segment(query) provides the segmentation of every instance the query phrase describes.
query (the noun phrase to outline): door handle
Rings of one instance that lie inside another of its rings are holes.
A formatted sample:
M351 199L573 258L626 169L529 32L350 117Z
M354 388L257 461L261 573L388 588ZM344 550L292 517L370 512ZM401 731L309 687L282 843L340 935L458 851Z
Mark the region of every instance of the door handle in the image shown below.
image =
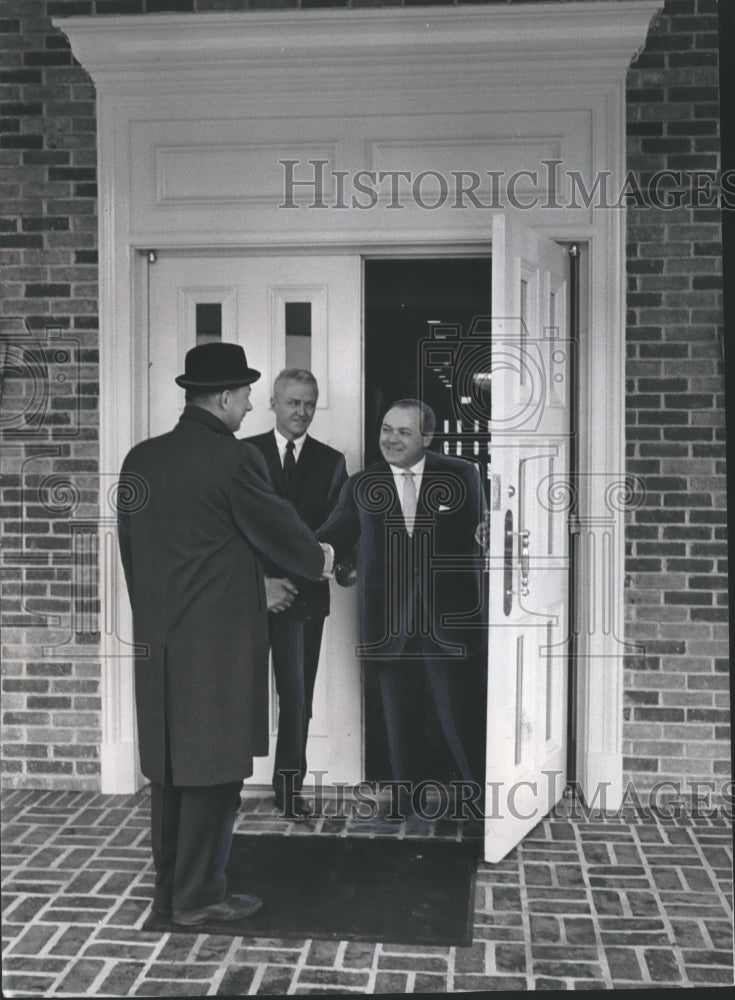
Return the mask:
M520 540L521 588L521 592L522 596L528 596L529 592L530 558L529 542L530 534L529 530L520 531Z
M489 510L486 510L481 521L477 526L474 535L475 540L482 549L484 557L484 565L485 571L490 571L490 542L491 514Z
M507 509L505 514L504 523L504 543L503 566L503 611L506 616L510 615L512 608L512 599L514 592L512 588L513 556L513 539L514 535L513 526L513 513L511 509Z
M521 573L521 586L520 595L525 597L529 595L530 556L530 548L529 543L530 535L530 531L526 529L518 532L512 531L512 517L509 525L508 518L506 514L506 552L512 548L512 538L517 536L519 539L519 557ZM506 594L510 595L517 592L506 589Z

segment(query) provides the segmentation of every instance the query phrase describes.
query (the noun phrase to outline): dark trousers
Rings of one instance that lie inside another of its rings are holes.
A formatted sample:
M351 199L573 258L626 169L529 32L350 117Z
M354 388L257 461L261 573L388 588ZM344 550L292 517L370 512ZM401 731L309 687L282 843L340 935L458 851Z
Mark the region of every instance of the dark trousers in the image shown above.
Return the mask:
M374 662L375 673L381 695L393 781L410 780L412 747L410 742L408 721L414 708L406 667L408 663L422 663L424 682L430 695L444 737L462 781L477 783L481 789L484 785L484 728L485 724L484 677L483 666L475 656L465 660L438 657L435 649L423 649L417 639L409 639L402 658ZM398 803L402 812L409 811L410 793L399 791ZM424 656L427 651L435 655Z
M284 796L290 789L300 791L306 772L306 749L309 721L312 714L312 703L325 617L319 615L303 621L287 611L269 614L269 630L274 673L279 704L279 718L273 777L273 787L277 795Z
M226 894L225 870L229 856L235 816L239 807L242 784L240 780L222 785L183 787L151 783L151 839L156 878L154 905L158 910L190 910L222 901Z

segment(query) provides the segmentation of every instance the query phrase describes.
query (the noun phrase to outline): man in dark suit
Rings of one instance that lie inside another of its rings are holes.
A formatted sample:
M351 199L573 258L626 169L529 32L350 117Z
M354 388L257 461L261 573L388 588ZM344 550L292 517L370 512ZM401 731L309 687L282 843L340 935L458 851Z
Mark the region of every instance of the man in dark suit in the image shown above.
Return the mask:
M398 400L384 415L379 436L383 460L350 477L329 520L317 531L317 537L333 545L336 561L361 537L360 602L361 655L374 666L382 700L392 775L398 789L399 816L422 807L409 790L409 744L406 725L414 708L406 682L408 662L419 663L443 733L460 777L474 793L464 799L482 803L484 706L482 695L484 675L484 582L482 554L474 535L484 516L485 504L478 468L468 461L427 451L436 424L432 409L417 400Z
M277 807L287 815L302 820L311 812L300 793L306 772L306 745L325 617L330 613L329 581L315 582L289 574L282 564L267 562L264 569L271 598L269 627L273 666L279 702L279 718L273 777L274 796ZM275 417L275 430L246 439L263 453L276 493L293 503L301 519L314 530L324 522L333 508L347 477L344 454L306 434L315 414L318 395L317 381L310 371L292 368L283 370L275 379L271 404Z
M120 550L131 602L136 649L135 683L141 771L151 781L151 837L156 879L153 909L180 925L195 926L210 921L234 921L250 915L262 905L256 897L226 894L225 871L243 779L251 775L253 757L268 754L268 657L267 602L260 558L275 559L289 572L315 581L332 569L325 551L289 503L274 494L261 453L233 437L250 406L250 386L261 374L248 366L244 351L236 344L210 343L193 348L186 355L186 372L175 380L187 390L187 404L174 430L136 445L123 462L118 500Z

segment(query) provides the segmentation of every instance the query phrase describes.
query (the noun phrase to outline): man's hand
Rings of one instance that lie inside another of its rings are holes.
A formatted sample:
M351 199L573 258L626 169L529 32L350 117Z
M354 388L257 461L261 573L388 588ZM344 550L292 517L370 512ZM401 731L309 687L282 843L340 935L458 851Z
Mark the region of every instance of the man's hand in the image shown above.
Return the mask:
M483 519L478 525L475 531L475 540L482 548L485 555L489 555L490 541L490 512L489 510L484 513Z
M332 576L334 569L334 549L329 543L319 542L319 544L324 554L325 562L321 579L328 579Z
M337 583L343 587L349 587L355 584L358 576L357 569L357 563L355 551L353 549L342 561L335 564L334 571L334 577Z
M293 602L298 593L296 586L287 578L281 578L265 577L265 586L268 611L279 612L286 610Z

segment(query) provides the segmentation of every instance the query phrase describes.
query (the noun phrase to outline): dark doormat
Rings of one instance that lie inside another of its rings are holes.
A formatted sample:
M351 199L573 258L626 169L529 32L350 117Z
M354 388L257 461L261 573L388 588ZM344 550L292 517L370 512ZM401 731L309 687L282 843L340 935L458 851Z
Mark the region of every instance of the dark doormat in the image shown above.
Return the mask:
M245 937L310 938L431 945L468 945L472 943L475 873L479 849L477 843L409 839L349 838L317 836L235 835L228 867L228 891L259 895L264 901L263 909L251 917L236 923L209 923L192 927L180 927L153 913L144 926L145 930L195 934L206 933Z

